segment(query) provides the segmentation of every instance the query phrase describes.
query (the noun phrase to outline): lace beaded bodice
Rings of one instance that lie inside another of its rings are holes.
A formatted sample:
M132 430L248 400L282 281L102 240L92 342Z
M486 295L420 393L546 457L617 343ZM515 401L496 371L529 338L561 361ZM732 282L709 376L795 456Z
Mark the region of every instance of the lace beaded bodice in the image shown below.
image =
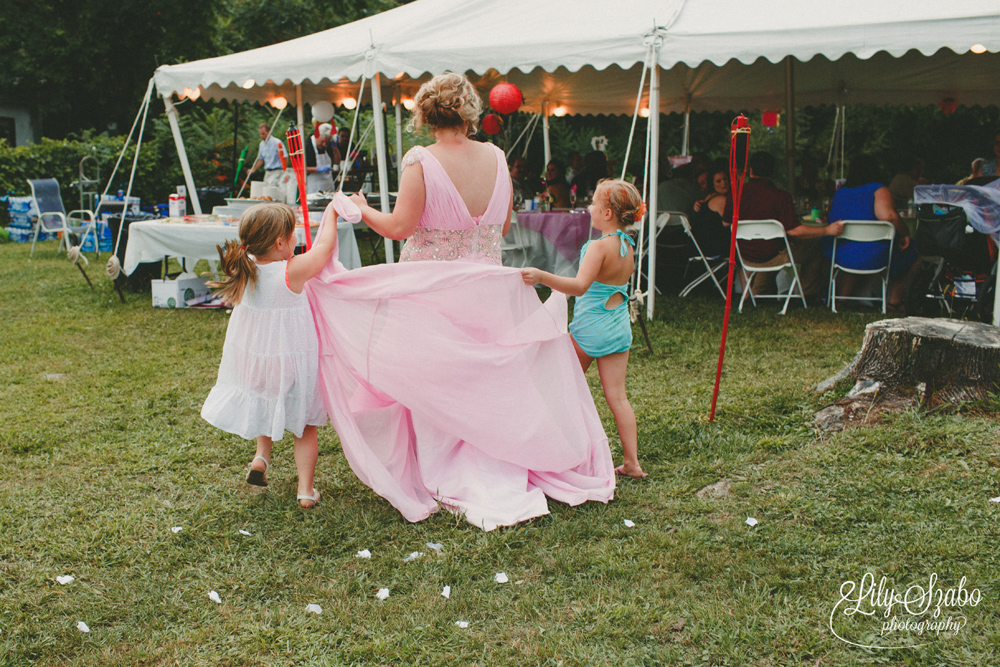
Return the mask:
M433 155L423 147L413 147L402 160L403 168L416 162L422 162L425 187L425 206L418 227L406 243L400 255L400 261L466 261L499 265L501 261L501 232L507 213L507 205L510 199L510 183L503 151L491 144L497 155L497 175L492 196L485 212L480 216L472 216L443 167Z

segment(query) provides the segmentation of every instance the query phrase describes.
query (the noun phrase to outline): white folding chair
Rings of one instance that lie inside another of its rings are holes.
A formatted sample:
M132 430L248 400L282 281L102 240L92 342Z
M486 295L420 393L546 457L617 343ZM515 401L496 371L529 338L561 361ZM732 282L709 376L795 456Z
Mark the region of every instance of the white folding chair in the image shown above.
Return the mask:
M507 252L520 251L522 258L520 268L524 267L527 261L527 253L528 245L523 238L522 231L518 223L516 211L511 212L510 228L506 236L501 237L501 253Z
M694 245L697 255L688 258L688 266L685 270L685 276L692 263L702 262L705 271L684 287L680 293L680 297L684 297L705 281L710 279L714 283L723 299L727 298L726 294L716 276L717 271L727 267L730 258L721 255L705 256L693 233L690 222L684 214L678 212L677 216L683 229Z
M786 314L791 297L797 292L802 301L803 307L807 306L791 247L782 224L776 220L739 220L737 226L736 234L737 242L737 253L741 266L744 287L738 310L742 312L743 305L748 295L756 307L756 299L773 298L786 300L780 314ZM781 239L788 254L787 262L768 267L750 266L742 259L739 241L760 241ZM754 275L759 273L778 272L791 268L793 278L786 294L777 293L772 295L754 295L750 286Z
M58 182L54 179L40 179L36 180L28 179L32 197L39 213L35 226L35 231L31 251L32 257L40 232L62 232L62 239L59 246L60 251L64 244L68 253L71 246L70 231L82 231L83 236L89 233L93 235L95 253L98 249L98 242L96 230L96 222L93 212L88 210L77 210L66 213L62 200ZM68 223L70 219L86 224L71 228Z
M886 308L892 249L895 232L895 228L891 223L882 221L841 220L844 227L842 234L834 238L831 260L831 270L829 284L829 299L832 312L836 313L836 300L872 300L867 296L836 296L836 278L842 272L860 275L873 275L881 273L882 293L882 312L886 313ZM885 264L876 268L862 270L841 266L837 260L837 247L839 241L849 241L869 243L887 243L888 247Z

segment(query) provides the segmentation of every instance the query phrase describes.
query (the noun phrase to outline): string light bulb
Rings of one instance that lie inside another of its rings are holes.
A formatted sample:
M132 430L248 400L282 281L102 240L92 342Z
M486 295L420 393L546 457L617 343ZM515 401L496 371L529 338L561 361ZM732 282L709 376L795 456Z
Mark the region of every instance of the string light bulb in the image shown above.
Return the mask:
M357 106L357 100L352 97L346 97L340 102L346 109L351 110L355 109Z
M970 49L973 53L977 54L981 54L987 51L985 46L979 43L975 43Z
M284 109L288 103L286 98L282 96L278 96L270 101L270 105L274 108L278 110Z
M650 110L648 107L640 108L639 115L644 118L648 118L650 115Z
M415 100L410 97L402 97L402 104L405 109L409 111L413 110L415 106Z
M560 105L552 110L552 115L556 117L563 117L568 113L568 109L564 106Z
M242 86L242 88L246 89L250 89L254 87L256 84L255 80L251 78L251 79L246 80Z

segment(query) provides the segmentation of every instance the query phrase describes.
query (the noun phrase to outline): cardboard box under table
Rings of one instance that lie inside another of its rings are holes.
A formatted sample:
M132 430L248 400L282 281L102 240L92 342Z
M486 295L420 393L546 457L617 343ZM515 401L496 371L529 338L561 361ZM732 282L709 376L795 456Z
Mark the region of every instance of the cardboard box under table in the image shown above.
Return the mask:
M172 308L183 308L192 306L211 298L211 291L204 279L192 273L183 273L175 279L151 280L152 302L153 307Z

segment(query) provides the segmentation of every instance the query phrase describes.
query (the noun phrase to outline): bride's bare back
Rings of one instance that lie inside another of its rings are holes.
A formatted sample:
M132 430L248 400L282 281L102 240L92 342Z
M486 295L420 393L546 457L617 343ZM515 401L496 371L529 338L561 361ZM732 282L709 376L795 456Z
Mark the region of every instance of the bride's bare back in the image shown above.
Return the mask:
M468 140L443 140L426 148L439 161L467 208L471 216L478 217L484 214L491 200L497 177L497 157L493 150L488 146L479 142Z

